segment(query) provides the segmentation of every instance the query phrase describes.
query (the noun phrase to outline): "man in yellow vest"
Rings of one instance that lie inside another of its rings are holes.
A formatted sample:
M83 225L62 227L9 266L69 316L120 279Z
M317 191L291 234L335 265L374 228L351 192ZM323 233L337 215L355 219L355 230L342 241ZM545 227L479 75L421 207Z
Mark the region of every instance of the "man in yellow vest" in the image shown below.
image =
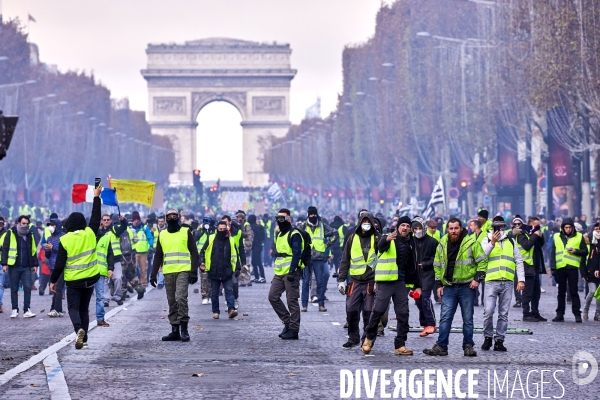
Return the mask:
M238 313L234 306L235 301L233 293L233 276L239 275L241 267L236 239L228 234L227 224L226 221L219 221L216 233L209 236L200 251L200 269L206 272L211 285L211 299L213 319L219 319L220 312L219 301L219 295L221 284L225 293L225 297L227 304L228 317L231 319L236 317Z
M270 254L270 250L272 246L273 235L274 233L273 224L271 219L268 213L265 213L260 221L260 225L265 229L266 239L263 248L263 266L268 267L272 265L272 258Z
M487 295L485 299L484 320L484 342L481 346L482 350L489 350L492 346L492 341L494 341L493 351L507 351L504 342L505 336L508 326L508 314L512 298L515 275L518 281L517 290L523 290L525 286L525 275L522 256L517 242L506 234L506 225L504 219L500 216L495 216L492 223L492 231L487 233L487 237L481 242L484 253L488 259L487 269L485 278ZM496 331L494 335L493 318L496 305L498 305L498 320L496 326Z
M300 326L299 286L303 267L301 262L304 242L301 232L291 226L293 222L290 210L283 208L277 213L276 220L279 230L274 239L273 254L275 258L274 274L269 292L268 298L271 305L285 327L279 335L282 340L298 340L298 334ZM287 308L281 299L281 295L286 292Z
M421 282L415 259L416 245L411 235L411 221L409 217L403 216L398 219L398 228L390 234L383 237L378 241L377 248L379 256L374 273L377 294L375 298L375 303L368 324L365 329L366 337L362 346L362 351L366 354L370 353L377 335L377 328L381 317L386 311L392 299L397 321L397 333L394 342L395 354L404 356L413 355L413 351L405 347L409 328L409 312L407 284L414 285L415 292L421 295Z
M551 321L556 322L564 322L564 315L566 307L565 300L567 288L570 294L572 303L572 311L575 317L575 322L582 323L580 298L578 292L578 284L581 264L588 254L587 245L583 238L582 234L575 231L573 219L567 217L562 221L560 233L554 234L551 250L550 263L550 267L553 275L558 283L558 287L556 317Z
M440 231L439 231L437 226L437 222L433 220L428 220L426 226L427 224L427 234L432 237L436 239L439 242L441 240L441 236Z
M196 242L199 254L200 254L205 245L208 241L209 235L214 234L215 229L215 220L213 215L205 215L202 222ZM200 278L201 279L200 290L202 298L202 305L207 305L212 303L211 293L211 284L210 280L206 271L201 271Z
M169 209L166 215L167 229L160 232L156 248L150 282L153 287L157 287L157 274L161 267L164 275L165 287L169 309L169 321L172 327L171 333L162 337L162 341L179 341L186 342L190 340L188 329L189 316L188 299L188 286L195 284L198 280L198 270L199 262L198 251L191 231L186 227L180 226L179 215L175 209Z
M488 210L484 209L480 209L478 213L478 219L481 223L482 225L481 229L485 237L490 229L492 229L492 224L490 220L488 219L489 215L489 214Z
M64 272L64 279L67 289L67 302L69 315L76 333L75 348L80 349L87 346L87 335L89 324L89 304L94 291L94 285L99 280L100 274L96 253L96 235L99 229L101 221L101 205L100 194L103 186L99 185L94 191L93 203L89 226L86 226L86 220L83 214L79 212L72 213L68 218L66 224L67 233L59 239L59 245L55 265L50 279L51 283L50 289L53 294L56 290L55 284Z
M142 223L139 212L135 211L132 214L132 226L134 233L134 248L136 255L136 261L140 270L140 284L144 290L147 285L148 267L148 252L154 245L154 237L147 225Z

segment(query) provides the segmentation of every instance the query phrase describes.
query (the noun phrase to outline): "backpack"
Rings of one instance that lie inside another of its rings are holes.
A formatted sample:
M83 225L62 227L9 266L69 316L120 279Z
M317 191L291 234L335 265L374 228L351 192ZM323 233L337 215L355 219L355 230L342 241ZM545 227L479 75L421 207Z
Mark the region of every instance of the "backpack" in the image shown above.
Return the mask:
M132 248L131 239L129 235L129 230L127 229L122 235L121 233L120 241L121 251L123 255L130 255L132 252Z
M303 239L304 246L301 257L301 262L305 267L309 266L312 258L312 240L310 235L305 231L294 227L288 236L288 243L291 248L291 237L294 230L298 231L301 235Z

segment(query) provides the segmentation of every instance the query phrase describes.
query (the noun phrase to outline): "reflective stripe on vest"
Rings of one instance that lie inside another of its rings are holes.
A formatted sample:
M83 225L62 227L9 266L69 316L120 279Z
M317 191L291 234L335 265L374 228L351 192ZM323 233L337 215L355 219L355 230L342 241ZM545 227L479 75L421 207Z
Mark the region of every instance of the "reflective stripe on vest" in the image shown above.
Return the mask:
M351 250L350 255L351 259L350 266L350 275L361 275L365 273L368 265L369 266L374 269L377 264L377 256L375 250L374 235L371 235L370 243L370 247L368 256L368 260L365 260L359 237L355 234L352 239Z
M524 263L531 266L533 265L533 253L534 249L533 247L528 250L529 251L524 250L522 246L519 244L518 239L518 234L516 238L515 236L515 241L517 245L517 247L522 257ZM525 235L526 239L529 240L529 236L527 234L523 233L521 234Z
M9 266L15 265L18 253L18 249L17 245L16 236L15 234L11 229L4 234L10 234L10 239L9 244L8 255L7 260L2 261L7 263L5 264ZM35 241L33 237L31 237L32 251L31 255L34 257L36 256L36 248ZM2 244L5 238L3 234L2 239ZM29 232L28 235L32 235Z
M206 242L208 237L208 234L206 233L202 233L202 234L196 243L197 248L199 253L200 253Z
M380 254L377 263L375 270L375 281L397 281L399 277L398 275L397 256L395 245L392 240L388 249L384 252Z
M133 246L137 253L147 253L149 249L149 244L145 231L145 226L141 226L140 230L135 233L135 234L137 238L137 242Z
M96 246L96 259L100 275L107 277L108 275L108 265L107 261L108 247L111 242L110 236L110 232L104 235L98 242Z
M117 257L122 255L121 247L119 237L118 239L116 235L114 232L114 228L111 228L111 230L109 233L110 243L113 253L114 256Z
M205 252L205 267L206 267L205 271L208 272L210 271L212 252L214 241L217 234L213 234L208 237L208 244L207 248ZM229 239L231 250L230 262L232 267L232 271L235 272L238 257L237 246L235 242L235 238L230 236Z
M64 274L64 281L74 281L93 277L99 274L98 263L96 257L96 236L90 227L86 227L85 229L74 232L70 232L60 237L59 241L62 246L67 252L67 259Z
M577 250L580 248L581 242L583 240L583 236L578 232L574 235L568 239L566 246L563 243L560 233L554 234L555 253L556 263L556 269L560 269L568 266L572 266L576 268L580 268L581 257L574 254L571 254L566 251L566 247L567 248L573 248Z
M164 256L163 261L163 274L168 274L182 272L191 271L191 256L189 252L187 242L189 228L182 227L179 231L171 233L166 230L161 231L159 234L159 241L160 241Z
M275 261L274 274L280 276L286 275L290 272L290 268L292 259L292 249L288 242L288 237L291 233L289 231L282 235L280 234L276 236L276 252L281 255L276 258ZM300 234L302 245L302 249L304 246L304 242L301 234L296 229L292 230L292 235ZM299 265L300 269L304 266Z
M323 253L327 250L326 249L324 234L324 229L322 223L319 223L315 229L309 228L306 231L311 238L312 243L311 246L313 250Z
M514 247L511 239L502 240L502 247L501 242L497 242L488 257L488 267L486 274L485 281L491 281L506 280L513 281L516 267L514 256Z
M343 248L345 235L344 233L344 229L348 227L350 225L348 224L343 224L338 228L339 242L339 246Z

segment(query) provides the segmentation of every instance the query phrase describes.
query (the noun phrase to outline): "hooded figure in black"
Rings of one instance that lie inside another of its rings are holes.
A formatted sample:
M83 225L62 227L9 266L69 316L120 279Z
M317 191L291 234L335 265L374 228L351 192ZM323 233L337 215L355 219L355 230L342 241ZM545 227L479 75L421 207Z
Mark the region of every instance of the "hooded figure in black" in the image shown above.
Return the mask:
M553 275L558 283L558 287L556 316L552 322L564 322L564 317L566 306L566 293L568 287L572 302L572 312L575 317L576 322L581 323L581 305L578 290L578 285L581 263L585 260L588 253L586 243L581 234L575 231L573 219L569 218L565 218L562 223L560 233L553 236L553 240L551 249L550 266Z

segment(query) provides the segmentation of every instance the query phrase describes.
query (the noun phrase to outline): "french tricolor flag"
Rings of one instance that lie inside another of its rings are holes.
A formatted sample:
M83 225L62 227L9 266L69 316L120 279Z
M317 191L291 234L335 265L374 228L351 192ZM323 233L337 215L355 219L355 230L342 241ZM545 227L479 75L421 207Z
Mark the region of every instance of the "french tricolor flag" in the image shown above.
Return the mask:
M85 184L73 184L72 197L72 201L76 204L86 202L93 202L94 192L94 186ZM118 206L118 202L116 196L116 190L108 188L103 188L100 197L103 204L110 206Z

